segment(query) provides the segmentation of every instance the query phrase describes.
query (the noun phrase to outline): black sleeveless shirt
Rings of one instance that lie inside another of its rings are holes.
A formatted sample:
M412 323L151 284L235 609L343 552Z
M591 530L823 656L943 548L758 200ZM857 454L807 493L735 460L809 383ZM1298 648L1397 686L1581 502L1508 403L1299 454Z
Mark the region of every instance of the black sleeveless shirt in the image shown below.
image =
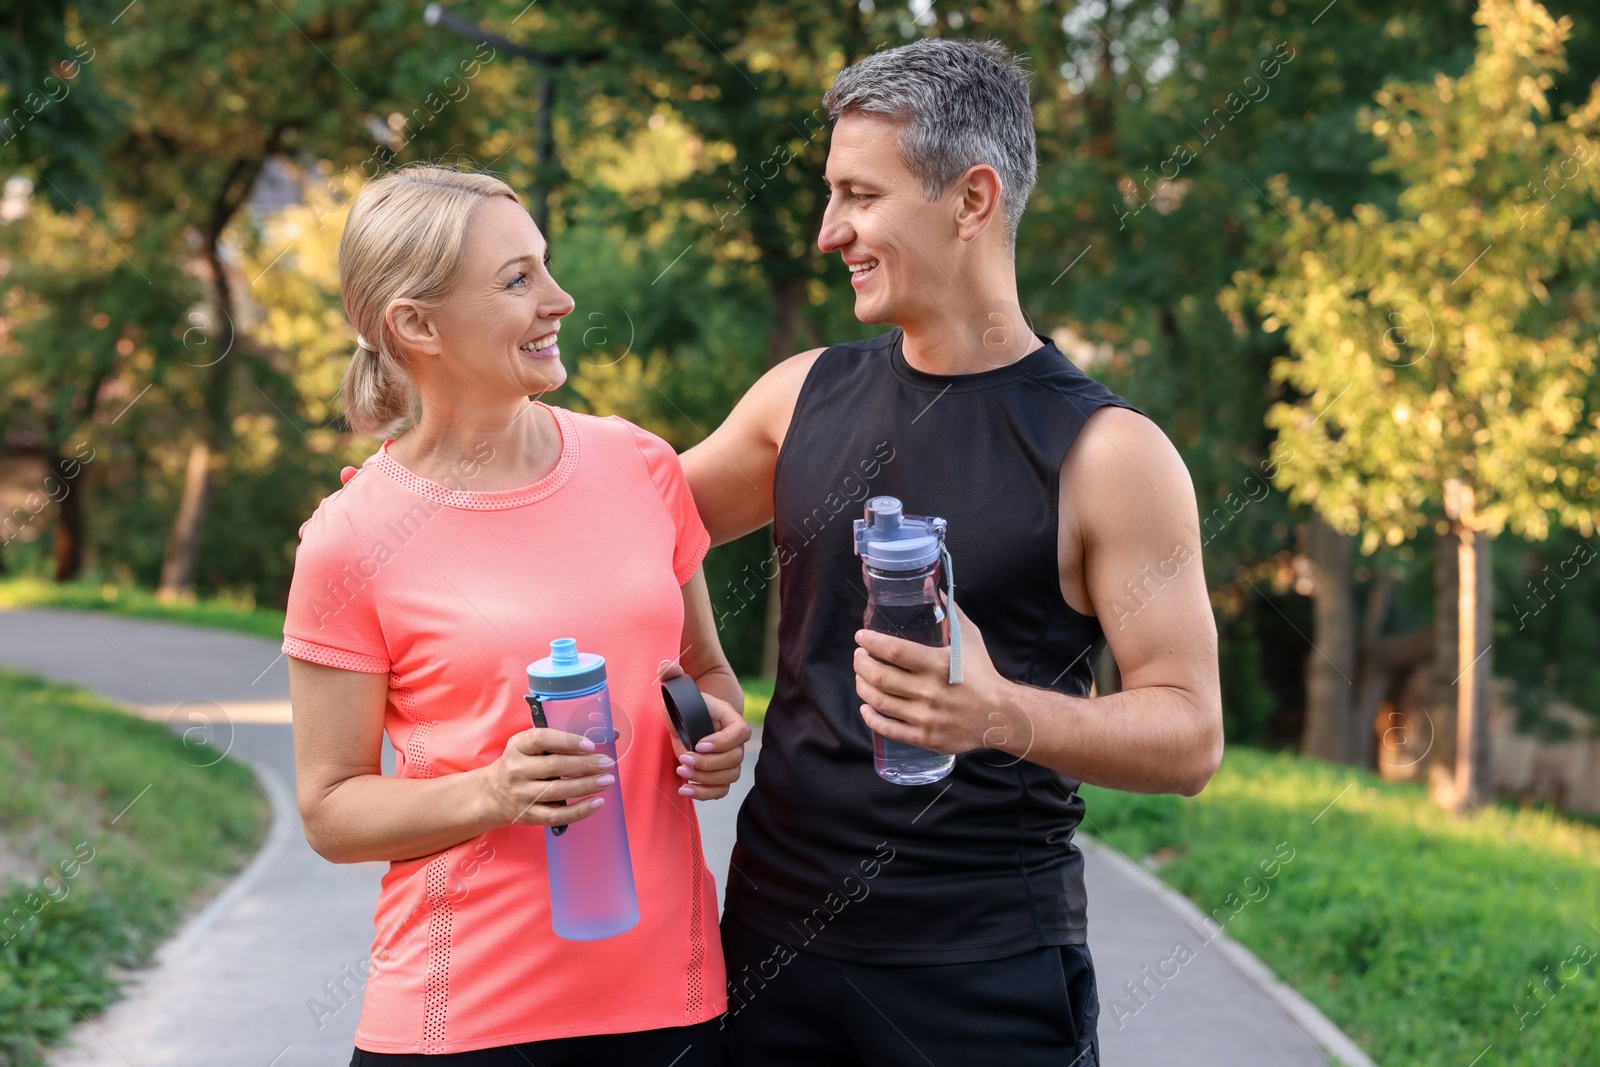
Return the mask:
M874 774L871 733L859 715L852 657L866 602L860 559L853 554L852 522L872 495L896 495L907 513L947 518L958 604L979 628L998 673L1010 680L1081 696L1090 692L1092 654L1103 636L1097 620L1068 607L1060 592L1058 560L1059 475L1063 460L1090 415L1103 406L1127 404L1074 366L1050 341L1013 364L969 375L935 376L911 368L901 352L902 331L833 347L819 355L802 386L775 469L774 536L780 579L779 667L751 792L742 806L724 906L740 922L795 949L862 964L939 964L999 958L1043 946L1084 943L1087 926L1082 854L1071 839L1084 811L1075 780L992 748L967 752L941 782L913 787L889 784Z

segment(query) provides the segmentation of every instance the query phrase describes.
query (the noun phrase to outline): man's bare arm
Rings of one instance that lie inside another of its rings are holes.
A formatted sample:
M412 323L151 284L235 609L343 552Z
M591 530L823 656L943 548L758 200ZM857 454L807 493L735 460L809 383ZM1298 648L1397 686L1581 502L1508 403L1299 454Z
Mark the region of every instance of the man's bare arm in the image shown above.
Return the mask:
M1063 464L1060 509L1063 591L1070 603L1082 596L1099 619L1122 677L1122 692L1089 699L1070 698L1045 690L1021 687L1019 703L1028 714L1035 735L1030 759L1092 784L1131 791L1197 794L1216 772L1223 746L1216 629L1204 580L1194 488L1182 460L1160 429L1143 416L1120 408L1103 408L1092 416ZM1010 745L1027 744L1023 736L1010 738Z
M700 515L716 546L758 529L772 521L775 464L806 375L823 349L815 349L789 358L767 372L752 386L721 425L700 443L679 457Z
M1063 592L1070 604L1099 616L1123 676L1123 692L1084 699L1009 681L996 672L977 627L961 612L965 683L953 686L945 681L949 653L868 631L858 631L855 665L863 716L870 728L884 736L948 753L991 747L1097 785L1137 792L1198 793L1212 777L1221 759L1222 735L1215 627L1203 581L1194 491L1181 460L1159 429L1140 415L1120 409L1104 409L1092 417L1063 465L1061 562Z

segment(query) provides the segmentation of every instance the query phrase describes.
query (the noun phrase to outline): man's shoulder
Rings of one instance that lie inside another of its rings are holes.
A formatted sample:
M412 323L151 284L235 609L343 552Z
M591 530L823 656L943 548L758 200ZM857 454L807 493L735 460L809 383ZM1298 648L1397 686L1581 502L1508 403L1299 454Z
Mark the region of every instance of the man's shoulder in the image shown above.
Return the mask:
M1080 367L1058 347L1052 338L1044 337L1045 347L1049 349L1051 358L1039 360L1035 363L1029 377L1031 381L1094 403L1096 408L1107 405L1136 410L1121 396Z
M889 349L899 332L897 328L873 337L837 343L805 351L788 358L771 369L757 385L769 388L772 399L791 410L809 380L826 381L830 387L852 389L856 385L847 381L849 368L863 366ZM825 369L812 375L820 362Z
M764 425L771 426L775 423L786 423L799 395L818 360L833 349L826 347L801 352L781 361L768 370L748 391L741 405L757 408L755 415Z
M796 388L800 385L818 360L831 349L826 346L798 353L781 361L771 369L765 377L781 381L786 384L792 383Z
M1078 514L1083 520L1100 520L1115 525L1119 518L1132 522L1155 521L1154 511L1193 511L1193 484L1183 459L1165 433L1148 417L1128 407L1106 405L1093 412L1064 460L1061 473L1061 504L1063 511ZM1078 506L1087 501L1097 501L1100 505L1091 509ZM1109 501L1119 501L1118 506L1108 506Z
M1106 403L1087 415L1083 428L1064 461L1066 465L1076 465L1082 474L1090 468L1138 477L1150 466L1168 470L1174 466L1187 473L1175 448L1160 427L1139 411L1120 404Z

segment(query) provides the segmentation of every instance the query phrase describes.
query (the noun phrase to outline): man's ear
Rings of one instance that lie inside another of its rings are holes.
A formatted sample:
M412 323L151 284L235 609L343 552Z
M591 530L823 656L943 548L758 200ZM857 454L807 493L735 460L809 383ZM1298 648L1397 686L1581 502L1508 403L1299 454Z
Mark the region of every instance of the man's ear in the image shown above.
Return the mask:
M988 164L980 164L972 167L957 179L956 226L957 236L964 241L973 241L992 224L1004 223L1001 203L1003 184L998 172Z
M391 302L385 314L390 335L397 340L406 352L433 355L438 355L441 351L440 338L427 308L412 299L402 298Z

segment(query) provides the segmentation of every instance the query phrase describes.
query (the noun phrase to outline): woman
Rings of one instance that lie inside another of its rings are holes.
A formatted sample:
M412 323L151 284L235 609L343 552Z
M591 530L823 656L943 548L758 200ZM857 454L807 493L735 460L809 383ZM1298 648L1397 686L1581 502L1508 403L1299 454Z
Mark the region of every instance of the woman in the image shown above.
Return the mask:
M299 808L312 847L334 863L388 860L352 1065L436 1062L441 1055L468 1064L720 1063L715 1023L726 1002L713 880L702 859L692 801L722 798L738 775L746 739L741 691L720 648L700 563L710 543L673 451L664 441L621 420L572 413L536 400L565 381L556 335L573 302L550 275L545 240L508 185L489 176L423 165L390 172L357 196L339 247L343 303L360 336L343 384L347 416L353 429L384 437L421 410L408 430L381 446L303 525L284 632L290 667ZM621 789L641 916L634 929L602 941L562 941L552 932L543 829L586 818ZM525 668L562 636L605 658L620 755L614 768L581 736L530 726ZM694 677L718 730L686 754L665 720L658 681L679 672ZM398 752L395 776L380 772L382 733Z

